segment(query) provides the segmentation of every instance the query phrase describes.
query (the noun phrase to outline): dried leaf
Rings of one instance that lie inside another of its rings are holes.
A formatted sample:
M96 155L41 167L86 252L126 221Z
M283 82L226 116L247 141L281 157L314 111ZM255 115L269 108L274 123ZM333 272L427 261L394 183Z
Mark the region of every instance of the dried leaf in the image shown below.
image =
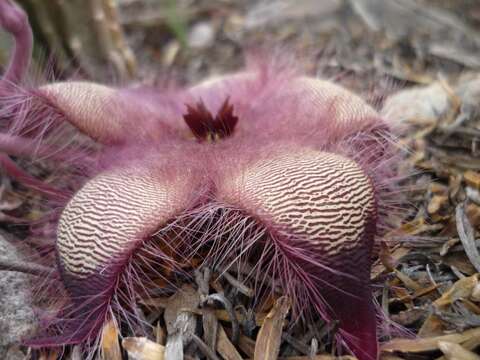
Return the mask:
M229 315L231 323L232 334L231 337L233 342L237 344L240 331L240 327L232 304L229 299L227 299L223 294L216 293L208 295L206 301L211 303L216 302L221 303Z
M216 349L217 339L217 335L219 328L218 320L215 315L215 311L211 308L204 308L202 317L203 321L203 338L207 346L212 349Z
M476 247L475 243L474 230L470 222L465 213L464 204L459 204L456 208L456 221L458 234L463 245L466 253L470 261L477 271L480 272L480 255Z
M418 332L418 336L425 338L437 336L441 336L443 333L444 328L444 324L442 320L436 315L434 314L430 314L422 325Z
M472 338L462 343L462 347L467 350L473 350L480 346L480 337L472 337Z
M476 229L480 224L480 206L474 203L469 203L466 207L466 213L469 220L470 218L470 222Z
M425 219L423 218L418 218L416 219L411 221L404 224L399 228L398 232L408 235L416 235L424 233L441 229L442 227L444 227L439 224L433 224L433 225L426 223Z
M109 320L104 326L102 331L101 344L101 349L102 359L107 360L122 360L121 350L118 338L119 332L116 324L114 320Z
M225 310L223 309L215 309L215 315L217 319L222 321L231 322L231 317L229 313ZM245 317L243 313L239 311L235 311L235 314L238 321L241 322L245 321Z
M241 356L238 352L235 347L230 341L225 331L221 325L218 326L218 331L216 349L219 354L226 360L242 360Z
M200 351L210 360L220 360L216 354L215 349L210 348L205 342L195 334L194 333L190 335L193 341L193 342Z
M432 194L437 195L447 195L448 193L448 188L444 185L437 182L433 182L429 184L429 190Z
M456 253L451 253L445 256L442 260L443 263L450 266L454 266L456 268L464 274L470 276L476 273L477 271L469 261L465 253L455 252Z
M480 173L469 170L464 173L464 179L467 185L468 185L478 190L480 190Z
M413 308L414 306L410 293L404 288L402 287L394 287L390 286L393 293L397 301L402 301L407 308Z
M408 276L400 271L396 270L395 271L396 276L400 279L405 286L411 290L417 291L422 289L421 285L419 284Z
M444 195L434 195L430 201L427 208L428 213L432 215L433 214L437 214L442 208L446 208L448 204L448 196Z
M441 246L440 253L441 256L445 256L451 248L458 244L460 240L456 238L452 238L448 240Z
M420 308L412 308L390 316L391 320L403 326L409 326L423 318L425 315L425 310Z
M255 348L256 344L254 340L246 336L241 334L239 338L239 341L238 345L242 352L244 352L248 357L253 358L255 352Z
M480 307L473 302L467 299L463 300L462 299L462 303L467 310L476 315L480 315Z
M137 360L164 360L165 347L150 340L144 337L128 337L122 340L122 346L127 352L130 358Z
M480 337L480 328L473 328L462 333L438 336L427 338L405 339L397 338L399 339L394 339L382 345L380 350L387 352L392 352L396 351L405 352L414 352L412 353L430 351L439 349L438 343L441 341L445 341L458 344L461 344L475 337Z
M421 297L430 293L435 290L440 286L436 284L437 285L431 285L427 287L416 290L412 295L408 294L405 296L401 297L397 299L393 299L393 300L397 300L402 302L406 302L411 301L419 297Z
M389 249L388 256L388 263L391 264L397 264L399 259L400 259L406 255L412 250L407 248L398 246L393 249ZM372 268L371 275L371 280L375 279L386 270L386 267L382 260L374 264Z
M238 280L227 272L226 271L223 275L223 279L224 278L241 293L248 297L252 297L255 295L254 290L250 288Z
M446 360L480 360L480 356L464 348L460 345L455 343L444 341L439 341L438 345L440 350L444 353Z
M476 302L480 302L480 284L477 283L474 287L470 296L471 300L475 301Z
M156 343L163 345L165 344L166 338L166 330L161 326L160 322L157 322L157 325L155 329L155 335Z
M165 357L168 359L175 359L179 358L183 359L183 349L184 345L189 343L195 331L196 325L196 317L190 312L185 311L188 310L196 310L200 302L200 297L197 291L191 286L186 284L170 298L164 312L164 317L167 329L168 336L165 348Z
M158 308L166 308L168 305L169 299L167 298L147 298L149 299L144 299L140 300L140 303L144 305L150 306Z
M257 360L275 360L278 358L281 341L281 336L285 318L290 308L290 302L289 298L284 296L278 299L272 309L267 316L258 334L255 348L254 359Z
M467 299L471 296L474 289L479 283L478 278L478 274L468 277L463 278L454 283L451 288L447 291L438 299L434 303L437 307L441 308L447 306L460 299Z
M164 317L167 328L167 332L170 333L174 332L174 325L176 321L179 314L187 309L197 309L200 302L200 298L198 293L192 286L188 285L184 285L179 291L169 298L165 308Z
M394 258L393 258L387 243L385 241L381 241L380 244L380 249L379 258L381 262L387 271L389 272L393 271L396 265L396 262Z

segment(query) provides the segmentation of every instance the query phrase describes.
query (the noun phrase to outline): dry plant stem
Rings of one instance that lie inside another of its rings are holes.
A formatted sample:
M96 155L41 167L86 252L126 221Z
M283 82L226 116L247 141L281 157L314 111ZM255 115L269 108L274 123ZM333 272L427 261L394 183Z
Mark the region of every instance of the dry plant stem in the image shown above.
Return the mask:
M36 23L38 30L44 38L49 49L55 53L55 63L61 70L65 70L69 65L68 55L67 51L63 45L63 41L62 32L59 31L54 21L49 18L55 9L52 4L47 3L42 0L20 0L19 3L23 4L32 9L32 12L35 14L34 19L29 19L33 22Z
M39 27L39 32L45 40L50 51L54 53L57 66L63 71L71 67L73 58L77 65L90 76L95 78L112 75L122 80L127 80L133 78L136 68L136 61L124 38L118 18L115 1L109 0L76 0L62 1L20 0L32 10L30 14L32 23Z
M192 333L190 332L187 333L188 329L188 325L194 315L184 311L184 312L179 313L175 321L174 328L174 332L168 335L165 351L165 359L183 359L184 355L184 348L183 350L184 341L192 338Z
M311 342L310 348L310 352L309 352L308 356L313 357L318 353L318 345L319 347L318 340L315 338L313 338Z
M28 23L28 18L21 8L6 1L1 1L0 6L1 18L0 23L13 35L15 43L13 52L10 59L8 67L0 81L0 94L2 89L8 88L12 84L17 84L22 80L29 66L32 50L33 37L31 29Z
M100 45L100 48L105 58L110 62L111 62L122 79L125 79L129 77L127 67L121 53L117 49L116 45L113 40L111 31L115 22L111 26L110 21L115 20L106 16L105 9L105 1L90 0L90 6L92 10L93 19L98 37L98 41ZM116 27L118 31L118 23Z
M52 270L44 266L32 263L23 262L17 261L14 262L7 259L0 259L0 271L12 271L24 273L33 275L38 276L47 276L51 274Z
M108 27L111 33L112 42L117 50L118 53L123 60L126 76L131 77L135 75L137 66L135 56L131 49L128 46L125 40L120 23L119 18L116 2L112 0L105 0L102 4L109 25Z
M448 360L455 360L459 359L464 360L480 360L480 356L472 352L467 350L462 346L458 344L447 342L440 341L439 346L440 350L444 353L445 358Z
M101 51L104 55L115 68L122 79L127 79L131 77L135 69L135 62L132 53L126 47L118 21L115 6L111 0L105 0L101 2L95 0L91 0L90 5Z
M205 298L208 296L209 290L209 284L211 276L211 270L208 268L204 268L202 272L202 270L195 270L195 280L198 287L198 291L200 295L201 298Z
M222 303L229 316L231 320L232 328L232 338L231 340L233 344L237 344L239 339L239 335L240 333L238 320L232 305L228 299L224 296L220 294L209 294L205 302L207 303L217 301Z
M461 241L464 247L467 256L472 264L479 273L480 271L480 255L477 248L475 244L475 237L474 230L465 212L465 204L461 203L463 204L458 204L455 210L456 222L458 234Z
M239 281L227 272L226 271L223 275L224 278L241 293L248 297L253 297L254 295L254 291Z
M209 289L209 285L211 277L211 270L207 267L202 270L195 270L195 280L198 287L198 292L203 302L208 306L204 306L202 313L203 322L202 322L204 334L204 339L207 346L208 346L213 352L216 346L218 327L218 321L215 315L215 311L213 308L209 307L206 301L208 298Z
M203 319L203 324L204 338L206 345L211 349L215 349L217 340L218 326L218 320L215 315L215 311L210 308L204 308L202 317Z
M112 41L109 26L110 26L104 13L102 4L98 1L88 1L87 4L83 1L70 1L61 3L62 10L68 21L67 37L69 42L69 47L80 64L90 75L98 74L101 69L105 70L105 65L112 66L116 73L122 78L125 74L121 58L117 59L113 62L111 56L106 55L111 53L109 49L115 48L110 41ZM89 27L89 21L94 20L94 32Z
M246 275L246 276L250 275L253 270L253 267L247 263L243 263L245 264L239 264L239 266L237 267L232 267L229 271L235 272L242 275ZM281 288L280 288L278 284L278 280L274 279L270 276L268 274L264 274L265 284L269 286L276 294L282 294Z
M225 331L221 325L219 325L218 330L218 335L216 347L217 352L221 355L224 360L243 360L237 349L230 341Z
M197 335L193 334L191 334L191 335L193 342L197 345L200 350L208 359L213 360L220 360L212 349L209 348Z
M265 319L263 324L258 334L254 352L254 359L264 359L273 360L278 358L282 341L282 336L284 321L290 309L290 302L289 298L284 296L277 300Z

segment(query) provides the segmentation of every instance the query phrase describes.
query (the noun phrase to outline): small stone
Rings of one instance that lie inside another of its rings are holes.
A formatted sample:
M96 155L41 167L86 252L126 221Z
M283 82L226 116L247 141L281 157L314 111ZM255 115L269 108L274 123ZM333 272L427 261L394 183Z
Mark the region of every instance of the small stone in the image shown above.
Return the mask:
M214 30L211 24L207 22L200 22L193 26L189 34L188 39L188 43L190 47L195 48L205 48L211 46L213 43L215 35Z
M415 87L400 91L387 99L381 112L384 117L393 125L400 126L406 121L421 125L428 125L440 116L446 112L449 106L449 97L447 92L443 86L438 82L426 87Z
M11 347L19 344L24 337L31 335L36 323L36 319L30 302L31 296L29 289L31 288L30 275L23 274L18 272L2 271L0 278L0 292L2 301L0 301L0 359L7 359L7 353ZM21 260L20 255L14 246L8 242L2 234L0 234L0 255L9 259L10 261Z

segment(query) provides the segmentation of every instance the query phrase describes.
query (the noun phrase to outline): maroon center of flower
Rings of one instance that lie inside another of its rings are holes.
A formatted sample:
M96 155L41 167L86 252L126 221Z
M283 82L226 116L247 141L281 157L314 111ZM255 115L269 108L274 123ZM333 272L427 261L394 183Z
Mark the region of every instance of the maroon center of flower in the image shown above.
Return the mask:
M229 103L229 97L227 97L214 118L212 114L206 107L202 100L193 105L186 104L187 108L187 113L183 117L188 126L192 132L199 141L206 141L213 142L232 135L239 118L233 114L233 105Z

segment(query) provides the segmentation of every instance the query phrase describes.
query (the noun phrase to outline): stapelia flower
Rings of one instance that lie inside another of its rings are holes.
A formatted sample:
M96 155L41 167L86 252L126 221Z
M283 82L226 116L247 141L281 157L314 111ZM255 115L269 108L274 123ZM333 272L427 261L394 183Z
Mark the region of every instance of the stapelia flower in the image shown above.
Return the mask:
M178 277L188 280L188 266L195 257L208 265L224 269L246 260L256 265L251 273L259 289L265 288L265 278L273 279L292 300L294 320L310 321L318 315L326 321L338 321L340 342L360 359L374 359L378 356L376 316L369 279L374 237L384 230L393 175L391 171L393 138L387 124L374 109L353 93L331 82L304 76L286 61L262 60L252 61L239 73L209 80L187 89L173 90L146 87L116 88L89 82L58 82L31 88L20 84L27 67L31 49L31 34L25 14L9 1L0 0L0 24L15 37L16 47L9 67L0 83L0 112L5 132L0 138L0 150L13 155L42 155L72 166L70 188L55 188L27 176L32 186L49 196L52 209L62 209L51 216L50 221L58 222L55 243L60 278L66 291L67 300L55 318L47 322L44 334L27 342L33 348L93 343L107 320L139 328L145 326L135 312L137 299L151 296L160 280L167 289L177 286ZM64 137L66 126L86 135L99 145L87 149ZM15 165L4 155L3 162L13 175Z

